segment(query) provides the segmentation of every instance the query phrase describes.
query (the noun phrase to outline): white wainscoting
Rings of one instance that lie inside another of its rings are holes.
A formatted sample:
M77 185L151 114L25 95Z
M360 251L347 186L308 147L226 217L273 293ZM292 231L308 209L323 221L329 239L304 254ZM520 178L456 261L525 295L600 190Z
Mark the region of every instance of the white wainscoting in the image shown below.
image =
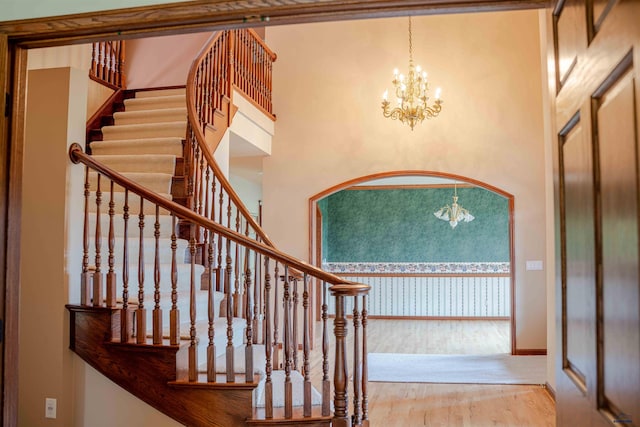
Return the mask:
M360 276L356 273L342 276L351 281L369 284L371 288L367 310L369 316L402 317L509 317L511 313L510 277L506 275L492 276L488 275L474 276L413 276L409 275L387 276ZM329 314L335 314L334 299L329 297ZM350 314L353 310L352 298L347 299L346 313Z

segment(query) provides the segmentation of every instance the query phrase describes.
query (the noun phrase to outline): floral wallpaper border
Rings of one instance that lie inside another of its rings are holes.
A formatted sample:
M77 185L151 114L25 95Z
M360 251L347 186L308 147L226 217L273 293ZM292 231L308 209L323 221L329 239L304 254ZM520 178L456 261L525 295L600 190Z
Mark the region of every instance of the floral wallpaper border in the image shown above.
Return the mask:
M374 262L325 262L321 267L328 272L335 273L397 273L401 274L416 273L454 274L501 273L510 273L510 262L454 262L442 263L438 262L428 263Z

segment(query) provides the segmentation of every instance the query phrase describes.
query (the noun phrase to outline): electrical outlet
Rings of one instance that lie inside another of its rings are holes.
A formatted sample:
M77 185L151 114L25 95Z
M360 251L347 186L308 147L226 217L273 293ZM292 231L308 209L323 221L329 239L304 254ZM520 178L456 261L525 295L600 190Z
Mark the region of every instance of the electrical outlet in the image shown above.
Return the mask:
M54 419L56 418L57 406L57 399L53 398L45 398L45 418L49 418Z
M532 261L527 260L526 263L526 270L531 271L539 271L543 270L543 261L539 260L530 260Z

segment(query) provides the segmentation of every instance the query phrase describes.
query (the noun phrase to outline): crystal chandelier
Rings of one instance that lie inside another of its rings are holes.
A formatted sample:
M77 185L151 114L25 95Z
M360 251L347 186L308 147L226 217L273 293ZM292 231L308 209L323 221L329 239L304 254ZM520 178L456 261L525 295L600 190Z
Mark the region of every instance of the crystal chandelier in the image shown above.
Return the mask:
M382 103L383 115L387 118L397 119L404 123L408 124L412 131L417 123L421 122L426 118L431 118L435 117L440 113L442 101L440 98L441 93L441 89L437 88L435 94L435 101L433 105L428 105L429 98L427 94L429 87L427 79L427 73L422 70L420 66L414 66L412 54L412 35L411 18L409 15L409 68L408 75L399 74L398 69L394 69L394 78L392 82L395 88L395 93L397 101L396 107L391 108L388 98L388 91L384 91Z
M451 206L447 205L438 210L434 214L437 218L446 221L448 221L452 229L456 227L459 222L469 222L473 221L475 217L469 213L469 211L458 204L457 186L454 182L454 189L453 202Z

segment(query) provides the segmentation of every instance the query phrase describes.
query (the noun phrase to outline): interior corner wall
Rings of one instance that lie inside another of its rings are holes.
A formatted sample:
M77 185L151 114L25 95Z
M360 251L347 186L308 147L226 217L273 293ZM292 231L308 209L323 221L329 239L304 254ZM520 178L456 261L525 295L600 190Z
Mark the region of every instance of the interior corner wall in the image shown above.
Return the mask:
M24 163L22 186L21 272L18 425L27 427L54 426L66 427L73 425L72 416L74 402L73 389L73 356L69 349L69 317L65 307L69 300L70 285L66 267L67 257L73 254L66 252L67 232L67 208L68 146L84 134L87 85L87 73L69 67L29 71L28 85ZM45 419L45 401L46 397L57 399L57 419Z
M126 40L126 58L124 68L126 79L127 89L161 88L186 85L188 73L194 59L212 34L211 32L196 33Z
M93 370L69 349L69 316L64 304L79 302L82 228L70 224L82 224L84 168L71 163L67 155L70 143L83 141L86 127L87 71L65 67L29 71L28 79L26 128L22 198L20 313L18 427L90 427L124 425L144 427L175 427L179 424L139 400ZM57 398L57 419L45 419L45 398ZM117 402L117 417L112 402Z
M413 57L429 74L431 88L442 87L443 111L438 117L418 124L414 130L396 120L382 118L381 93L391 88L394 68L407 69L407 17L399 18L322 23L266 28L266 41L279 57L274 65L273 98L277 118L272 154L263 163L264 227L279 249L302 259L308 258L308 198L333 186L355 178L388 171L415 170L451 173L488 183L515 196L514 236L516 288L515 292L516 340L519 349L546 349L546 271L526 271L526 260L546 260L545 223L545 168L540 46L538 11L529 11L423 16L413 17Z

